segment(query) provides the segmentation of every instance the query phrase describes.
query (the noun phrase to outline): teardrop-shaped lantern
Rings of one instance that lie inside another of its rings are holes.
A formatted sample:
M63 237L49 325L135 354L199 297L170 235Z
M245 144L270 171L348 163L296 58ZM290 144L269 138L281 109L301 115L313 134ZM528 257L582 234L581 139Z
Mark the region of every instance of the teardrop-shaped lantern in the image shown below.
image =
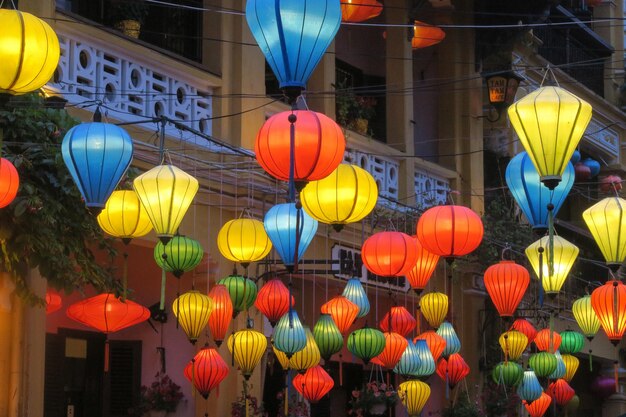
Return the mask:
M63 138L61 149L64 162L85 201L87 207L101 210L131 163L133 154L133 145L132 140L126 131L120 127L109 123L92 122L77 125L71 128Z
M182 294L172 302L172 309L174 314L191 343L194 345L207 324L212 310L212 302L209 297L195 290L193 290Z
M395 277L405 275L414 265L417 259L417 246L414 238L404 233L395 231L386 231L376 233L371 236L362 244L361 255L364 264L368 270L374 274L384 277Z
M414 343L410 339L406 339L407 341L407 345L398 362L394 367L393 371L407 379L411 378L413 376L418 372L420 363L420 357L418 353L417 349Z
M528 320L521 318L515 320L511 326L511 329L516 330L524 334L527 338L527 344L533 342L537 334L537 330L535 328Z
M227 259L231 261L241 263L242 266L247 267L249 263L259 261L269 254L272 248L272 244L265 230L263 223L257 220L248 218L240 218L226 222L219 231L217 239L218 248L221 254Z
M359 308L356 304L350 301L345 296L336 296L321 306L321 313L330 315L340 331L342 335L346 334L355 320L358 314Z
M282 316L275 327L273 339L274 347L282 352L290 359L293 354L305 348L307 341L307 336L296 311L291 309Z
M572 308L572 312L577 323L586 338L590 341L592 340L599 329L601 324L592 306L590 295L586 295L573 302Z
M252 329L244 329L236 332L229 337L227 344L230 351L236 364L240 368L245 379L249 379L254 369L258 364L263 356L267 347L267 338L261 333Z
M314 337L320 351L320 355L327 363L333 354L340 352L343 346L343 338L341 333L330 314L322 314L314 327L313 332Z
M539 331L536 336L534 340L538 350L546 352L553 353L559 349L562 340L559 333L548 328Z
M306 337L306 343L304 348L294 353L290 360L289 359L290 368L302 373L309 369L318 365L321 359L320 352L314 337L308 326L304 326Z
M444 321L437 330L437 334L444 338L446 344L442 354L443 357L447 357L451 355L460 352L461 344L456 332L451 323Z
M626 286L620 281L616 280L612 280L597 288L591 293L591 304L605 333L613 345L617 346L626 330Z
M568 383L568 382L563 379L559 379L549 385L546 391L548 395L549 395L554 399L556 403L562 406L566 405L574 396L575 392Z
M112 293L105 293L74 303L67 308L66 314L69 318L106 334L112 333L145 321L150 317L150 311L143 306L127 299L123 301Z
M402 382L398 387L398 394L405 408L407 409L408 415L412 417L421 415L423 409L431 394L431 389L429 385L421 381L413 380Z
M14 165L8 160L4 158L0 158L0 208L3 208L10 204L15 198L19 187L19 175Z
M261 287L254 303L255 307L268 319L273 328L278 321L290 308L289 297L290 299L289 290L280 279L275 278L268 281ZM291 307L293 307L295 303L295 299L291 295Z
M284 371L288 371L290 368L290 360L283 352L279 350L274 346L272 346L272 350L276 359L277 359L281 367Z
M575 177L575 171L572 164L568 162L561 181L554 190L550 190L541 182L540 177L531 159L526 152L521 152L511 159L506 169L505 179L510 191L518 205L531 225L536 230L548 230L548 205L552 204L552 215L556 216L573 185Z
M556 368L554 372L548 376L549 379L554 380L559 379L564 377L566 373L566 369L564 361L563 361L561 353L557 350L554 355L556 359Z
M534 371L530 370L526 370L523 377L522 381L519 385L517 391L518 396L523 400L529 403L531 403L541 397L543 390L536 376Z
M385 338L382 332L374 328L364 327L353 332L348 336L347 343L347 347L349 351L364 362L364 364L368 364L371 359L379 355L385 347Z
M217 387L225 379L229 372L229 368L216 349L205 346L193 358L184 369L184 374L187 380L191 381L195 389L201 394L204 399L207 399L211 391Z
M605 198L583 212L583 218L592 234L602 253L608 266L615 272L626 258L626 200L616 196Z
M515 361L519 359L528 345L528 339L525 334L516 330L511 330L501 334L499 338L499 343L503 352L508 359Z
M451 390L468 375L470 371L470 368L459 353L453 353L448 359L442 358L440 360L437 367L437 374L447 383Z
M172 165L159 165L135 178L133 182L134 189L147 212L156 233L164 244L175 235L181 223L199 188L198 180L180 169Z
M334 382L332 378L321 366L317 365L306 370L305 374L299 374L295 376L292 382L295 389L308 401L314 404L320 401L334 386Z
M254 303L257 297L257 292L258 290L256 284L251 280L238 275L231 275L216 282L219 285L223 285L228 289L233 307L233 318L237 316L241 311L246 310Z
M416 351L419 358L419 364L418 369L411 375L420 378L425 378L435 373L436 369L436 362L441 355L441 352L438 355L436 360L426 340L422 339L416 339L415 342Z
M431 207L420 216L417 226L417 236L422 245L431 253L447 258L467 255L478 247L481 243L484 231L482 221L476 213L467 207L451 205Z
M46 310L46 314L51 314L61 309L62 305L62 300L60 294L52 290L48 290L45 296Z
M536 376L540 378L548 377L556 370L557 366L557 361L555 355L551 353L545 352L540 352L531 355L529 359L529 364L530 368L534 371Z
M579 366L580 362L578 358L570 354L563 354L562 357L565 367L565 374L563 378L567 381L570 382L574 376Z
M414 340L417 346L420 347L417 343L418 340L424 340L428 348L432 355L435 362L437 362L442 355L446 345L446 340L434 331L432 330L428 330L417 336Z
M431 292L422 296L419 302L420 309L426 320L433 328L437 329L441 324L445 318L448 312L448 295L438 292Z
M526 248L525 252L537 276L540 277L540 267L542 272L541 277L543 289L548 294L557 294L562 287L578 255L579 251L578 247L563 238L559 236L553 236L553 255L551 260L549 245L549 236L545 236L531 244ZM550 266L552 261L552 275Z
M383 351L377 356L383 367L393 369L400 360L408 345L406 338L399 334L394 332L384 332L385 344Z
M410 284L412 289L419 295L427 285L435 270L440 256L427 251L417 238L417 236L413 236L416 242L417 250L417 257L415 265L406 273L406 277Z
M540 397L531 402L524 401L524 405L530 416L531 417L543 417L546 412L550 406L552 399L548 394L542 392Z
M357 316L359 318L366 316L370 310L370 304L365 291L361 283L359 278L354 277L349 279L342 293L342 295L350 301L357 305L359 309Z
M419 49L428 47L439 43L445 39L445 32L439 27L430 25L420 21L414 20L413 35L411 41L412 49Z
M176 235L164 245L161 241L157 242L154 251L154 258L158 266L168 272L173 273L175 277L180 278L186 272L191 271L199 265L204 255L204 250L198 241L185 236Z
M511 317L524 296L530 282L530 276L527 270L513 261L503 260L497 264L491 266L485 271L484 278L484 283L487 291L500 316L503 317Z
M511 361L501 362L493 369L492 374L492 378L495 383L499 385L503 385L507 387L512 387L518 385L521 381L523 377L524 372L522 368L518 363Z
M371 19L380 15L383 10L383 5L376 0L349 0L346 2L342 2L341 7L342 17L342 21L347 22L360 22Z
M559 349L561 353L566 354L574 354L580 352L584 346L584 337L581 333L571 330L567 330L560 333L561 339L561 344Z
M135 192L131 190L118 190L113 192L106 202L105 207L97 217L98 223L104 232L110 235L125 241L130 241L131 239L143 236L149 233L152 229L152 225L146 211Z
M395 332L405 337L416 327L417 321L405 307L401 306L392 306L390 309L381 320L379 325L382 331L386 332L390 331Z
M561 180L562 175L592 116L592 109L591 105L573 94L559 87L550 86L541 87L517 101L508 108L509 119L518 136L539 174L542 182L550 189L554 189Z
M212 302L212 311L208 319L208 323L211 334L218 347L219 347L224 339L232 320L233 310L233 305L227 288L223 285L216 285L209 291L208 295Z

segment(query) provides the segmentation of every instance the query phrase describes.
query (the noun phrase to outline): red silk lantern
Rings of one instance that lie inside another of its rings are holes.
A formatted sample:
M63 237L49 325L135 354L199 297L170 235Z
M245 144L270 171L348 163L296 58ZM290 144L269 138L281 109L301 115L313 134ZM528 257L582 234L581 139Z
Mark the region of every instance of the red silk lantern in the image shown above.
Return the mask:
M347 22L360 22L371 19L380 15L383 9L383 5L379 2L375 0L347 0L341 3L342 21Z
M441 28L424 23L419 21L414 21L414 32L413 37L411 41L413 49L417 49L424 48L440 43L445 37L445 32Z
M547 352L552 353L559 349L562 339L559 333L548 329L543 329L537 333L534 341L538 349L538 350Z
M482 240L484 231L482 221L476 213L467 207L451 205L431 207L419 218L417 226L417 236L422 245L430 252L447 258L466 255L478 247Z
M334 384L332 377L324 370L322 366L318 365L317 366L310 368L303 374L299 374L295 376L292 382L295 389L305 398L312 403L316 403L321 399L333 388Z
M533 325L526 319L521 318L515 320L512 325L510 329L516 330L524 334L528 339L528 343L533 342L537 334L537 331Z
M438 363L436 372L442 379L447 382L450 388L452 389L469 374L470 368L459 353L455 353L450 355L447 362L445 358L441 358Z
M265 171L277 179L288 181L290 172L291 138L290 131L292 125L289 120L289 116L293 114L297 119L293 125L294 129L294 181L299 183L323 179L332 173L343 160L345 148L345 138L341 129L337 123L322 113L306 110L287 111L276 114L269 118L260 129L255 142L255 155L258 162Z
M547 394L555 400L558 405L564 406L572 399L575 394L575 390L563 379L559 379L549 385L547 389Z
M0 208L6 207L8 205L13 201L17 193L19 185L19 176L17 171L13 164L8 160L4 158L0 158Z
M410 236L401 232L388 231L377 233L369 237L362 245L361 256L364 264L369 271L377 275L387 277L400 276L404 275L415 265L417 258L417 246L415 240Z
M202 395L204 399L207 399L211 391L219 385L229 373L229 367L221 357L216 349L204 346L187 365L184 370L184 374L187 380L193 383L196 390Z
M62 306L62 301L61 296L56 292L51 290L47 290L45 298L46 302L46 314L50 314L59 310Z
M254 304L257 309L269 320L272 327L274 327L277 322L289 309L289 290L280 279L274 279L267 281L259 291ZM295 300L292 295L291 300L291 306L294 306Z
M417 259L415 265L405 274L413 290L419 295L427 285L435 270L440 256L427 251L417 238L417 236L413 236L416 242L417 248Z
M626 329L626 286L619 279L607 282L593 291L591 295L591 301L592 307L595 312L602 327L612 344L617 345L620 341Z
M212 336L218 347L220 346L228 330L232 318L233 310L233 306L229 291L225 285L216 285L209 291L208 295L212 302L213 308L209 317L208 323Z
M357 317L360 308L354 303L350 301L344 296L336 296L321 306L321 313L330 315L340 331L342 335L346 334Z
M385 346L382 352L377 357L381 364L386 368L393 369L400 360L401 357L408 345L406 338L399 334L394 332L384 332L385 342Z
M487 291L500 316L503 317L511 317L524 296L526 290L530 282L530 276L528 270L512 261L504 260L496 264L491 266L485 271L484 278L484 283Z
M441 356L446 346L446 342L444 338L438 334L433 330L429 330L424 332L418 336L414 339L414 344L419 339L425 340L427 345L433 356L435 362L437 362Z
M384 333L390 331L395 332L405 337L415 328L417 323L416 320L406 308L402 306L393 306L385 315L380 322L379 326Z
M524 401L524 405L530 416L531 417L543 417L552 402L552 398L547 394L544 391L539 398L530 403Z
M149 310L141 305L129 300L122 301L112 293L105 293L74 303L68 307L66 313L69 318L106 334L112 333L145 321L151 316Z

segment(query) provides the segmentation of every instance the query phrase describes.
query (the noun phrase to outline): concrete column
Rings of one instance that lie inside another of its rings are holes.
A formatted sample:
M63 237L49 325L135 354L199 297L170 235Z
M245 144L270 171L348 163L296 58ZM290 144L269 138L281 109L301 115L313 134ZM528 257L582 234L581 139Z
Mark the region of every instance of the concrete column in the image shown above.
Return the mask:
M622 393L615 393L604 401L602 408L602 417L619 417L626 414L626 396Z
M13 302L12 300L14 287L12 279L8 273L0 273L0 338L3 342L0 345L0 417L7 417L9 414L9 400L11 396L9 387L11 371L11 352L13 345L11 342L12 338L13 320L14 315Z
M335 46L333 42L330 46L310 78L307 85L306 98L307 103L310 109L319 112L323 113L329 117L335 118L335 98L333 85L335 82Z
M594 7L593 11L594 19L600 22L593 26L594 31L598 34L615 49L615 53L606 61L604 78L605 82L604 87L604 97L610 102L617 105L619 98L620 88L624 82L624 66L616 63L624 58L624 41L625 33L623 25L615 24L607 24L606 22L620 21L624 16L624 7L623 0L616 0L612 1L605 1Z

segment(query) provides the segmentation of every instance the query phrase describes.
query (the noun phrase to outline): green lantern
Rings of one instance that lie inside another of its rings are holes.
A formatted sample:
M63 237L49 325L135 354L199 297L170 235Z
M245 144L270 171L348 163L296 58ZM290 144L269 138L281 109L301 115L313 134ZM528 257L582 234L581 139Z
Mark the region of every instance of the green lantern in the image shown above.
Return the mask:
M383 333L376 329L368 327L364 327L353 332L348 336L347 347L350 352L361 359L367 365L371 359L379 355L384 350L386 341Z
M333 354L340 352L343 346L343 338L339 329L332 318L330 314L322 314L315 325L313 331L313 335L320 351L321 356L326 362L329 361Z
M560 333L562 339L561 344L559 348L560 352L564 354L574 354L579 352L583 349L584 343L584 336L580 333L576 331L568 330Z
M556 371L557 367L557 360L555 355L551 353L547 352L540 352L530 356L529 363L530 367L535 373L537 377L549 377L552 373Z
M168 272L173 273L178 279L186 272L193 270L202 260L204 253L203 249L199 242L188 237L176 235L165 245L160 241L156 245L154 251L154 258L158 266Z
M233 318L235 318L241 311L246 310L253 304L257 296L257 292L258 290L256 284L251 280L238 275L231 275L218 281L218 284L226 286L229 292L233 306Z
M508 387L516 386L521 382L524 373L521 365L515 362L511 361L501 362L493 369L492 376L493 380L499 385L503 384Z

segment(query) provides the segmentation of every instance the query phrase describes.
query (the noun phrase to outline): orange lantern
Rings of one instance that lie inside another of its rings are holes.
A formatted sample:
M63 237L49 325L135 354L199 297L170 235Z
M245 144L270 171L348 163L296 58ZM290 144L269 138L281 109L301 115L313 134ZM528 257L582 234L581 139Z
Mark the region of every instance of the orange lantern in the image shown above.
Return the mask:
M59 310L62 306L62 301L61 296L56 292L51 290L47 290L45 298L46 304L46 314L50 314Z
M538 332L534 340L534 341L539 351L546 351L552 353L559 349L562 339L559 333L548 329L543 329Z
M68 307L66 313L69 318L106 334L112 333L147 320L150 316L149 310L143 306L127 299L124 302L113 293L105 293L74 303Z
M346 334L357 317L360 308L354 303L350 301L344 296L337 296L327 302L321 306L321 313L330 315L340 331L342 335Z
M399 334L394 332L384 332L385 346L382 352L376 357L385 368L393 369L400 360L402 355L408 346L408 342L406 338Z
M419 295L427 285L437 265L439 259L439 255L436 255L427 251L417 238L417 236L414 236L417 247L417 259L415 265L405 274L413 290Z
M280 279L273 279L266 282L259 291L256 299L254 305L269 321L272 327L274 327L278 321L289 309L289 290ZM292 295L291 300L291 306L295 306L295 300Z
M557 404L563 406L567 404L573 397L575 394L574 388L573 390L566 380L562 379L558 379L553 383L550 384L547 389L547 394L555 400Z
M219 385L229 372L229 367L221 357L216 349L205 346L193 358L184 369L184 374L187 380L191 381L196 390L201 394L204 399L207 399L211 391Z
M485 271L484 278L484 283L487 291L500 316L503 317L511 317L524 296L526 290L530 282L529 272L523 267L512 261L507 260L503 260L499 263L491 266Z
M445 32L438 27L427 24L416 20L414 23L414 34L411 42L413 49L425 48L439 43L445 38Z
M213 308L208 319L208 323L212 336L218 347L220 346L228 330L232 318L233 310L233 306L229 291L225 285L216 285L208 292L208 297L211 299Z
M604 330L612 344L617 345L620 341L626 329L626 286L619 280L608 281L608 282L594 290L591 295L591 304Z
M361 256L364 264L369 271L377 275L385 277L393 277L402 276L413 267L417 259L417 246L415 240L410 236L401 232L388 231L377 233L369 237L362 245Z
M8 160L4 158L0 158L0 208L6 207L8 205L13 201L17 193L19 185L19 176L17 171L13 164Z
M530 403L524 401L524 405L530 416L531 417L543 417L546 412L551 404L552 400L551 396L543 392L539 398L535 400Z
M429 330L424 332L418 336L414 339L414 343L417 343L417 340L420 339L425 340L427 345L433 356L435 363L440 358L445 348L446 342L444 338L438 334L433 330Z
M383 5L379 2L375 0L346 0L341 3L342 22L360 22L371 19L380 15L383 9Z
M314 367L310 368L303 374L299 374L295 376L292 382L295 389L307 400L312 403L316 403L333 388L334 382L331 376L319 364Z
M406 308L402 306L393 306L384 316L379 325L382 331L386 332L390 331L395 332L405 337L415 328L417 323L416 320Z
M512 325L510 329L516 330L526 335L528 339L528 343L533 342L537 334L537 331L533 325L526 319L521 318L515 320Z
M448 386L452 389L469 374L470 368L459 353L455 353L450 355L447 362L445 358L441 358L438 363L436 372L442 379L447 382Z

